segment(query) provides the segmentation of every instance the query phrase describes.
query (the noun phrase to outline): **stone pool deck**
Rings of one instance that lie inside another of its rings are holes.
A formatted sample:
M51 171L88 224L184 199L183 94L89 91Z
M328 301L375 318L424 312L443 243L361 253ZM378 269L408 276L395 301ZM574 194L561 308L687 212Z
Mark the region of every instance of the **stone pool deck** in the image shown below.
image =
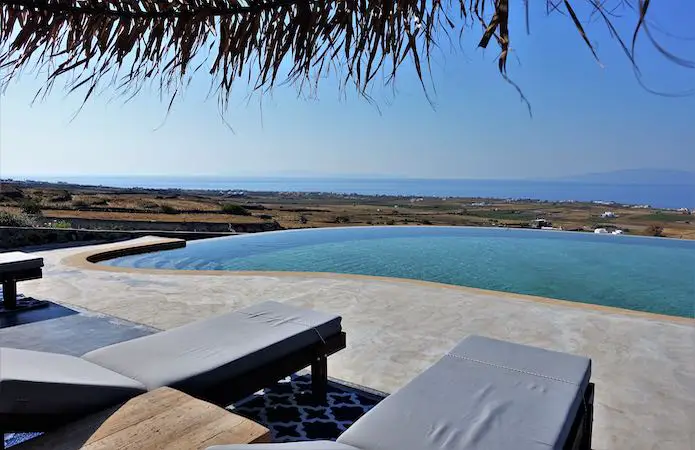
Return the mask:
M392 393L435 361L467 334L479 334L552 349L586 355L593 359L593 380L596 384L596 402L593 449L693 449L695 443L695 320L634 313L517 295L403 280L333 275L257 273L116 270L84 262L85 253L120 248L124 243L37 252L45 259L44 279L19 284L19 290L25 294L113 316L160 329L165 329L270 299L341 314L348 337L348 348L329 359L329 373L332 377ZM143 238L132 242L139 245L162 242L155 238Z

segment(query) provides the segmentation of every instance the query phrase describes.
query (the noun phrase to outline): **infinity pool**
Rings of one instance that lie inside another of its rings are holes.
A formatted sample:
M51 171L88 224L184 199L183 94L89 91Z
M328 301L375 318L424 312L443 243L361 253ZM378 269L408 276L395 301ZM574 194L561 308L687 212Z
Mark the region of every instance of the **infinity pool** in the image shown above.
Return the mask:
M328 272L406 278L561 299L692 318L695 311L695 242L665 239L547 231L454 227L360 227L287 231L253 234L189 242L186 248L114 259L101 263L113 266L144 268L200 270Z

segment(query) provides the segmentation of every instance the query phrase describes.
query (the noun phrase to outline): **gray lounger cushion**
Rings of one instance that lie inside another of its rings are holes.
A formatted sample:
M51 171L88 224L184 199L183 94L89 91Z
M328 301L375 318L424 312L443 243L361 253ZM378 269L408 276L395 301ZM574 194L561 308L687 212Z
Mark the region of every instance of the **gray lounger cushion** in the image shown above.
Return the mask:
M351 446L331 441L308 441L304 442L267 444L247 444L225 445L220 445L208 447L206 450L360 450Z
M428 449L475 449L500 450L561 449L567 437L590 376L590 359L476 336L471 336L463 341L451 352L400 390L385 399L351 426L337 441L363 450Z
M0 253L0 274L10 272L18 272L40 268L44 266L43 258L22 252L17 251L11 252Z
M0 348L0 414L25 415L40 414L82 414L119 403L146 391L145 386L136 381L77 357L65 355L7 348Z
M265 302L254 306L151 335L102 348L86 354L83 358L143 383L149 390L164 386L174 387L189 393L208 388L229 378L269 363L302 348L321 342L322 337L331 336L341 331L341 320L339 316L296 307L279 302Z

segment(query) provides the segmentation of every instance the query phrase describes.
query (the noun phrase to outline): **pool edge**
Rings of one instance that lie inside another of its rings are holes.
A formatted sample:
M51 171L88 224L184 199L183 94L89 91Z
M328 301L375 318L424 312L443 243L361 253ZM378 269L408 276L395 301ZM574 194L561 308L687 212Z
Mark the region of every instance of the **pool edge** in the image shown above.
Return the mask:
M501 296L506 298L550 305L591 310L614 314L695 326L695 318L662 314L560 299L499 291L420 280L404 278L324 272L260 271L191 270L138 268L120 267L97 264L97 262L118 257L186 247L186 241L182 239L155 237L153 236L117 244L109 244L63 258L61 263L75 268L115 273L127 273L147 275L218 276L285 277L347 279L367 281L378 281L392 283L408 283L431 288L440 288L491 296Z

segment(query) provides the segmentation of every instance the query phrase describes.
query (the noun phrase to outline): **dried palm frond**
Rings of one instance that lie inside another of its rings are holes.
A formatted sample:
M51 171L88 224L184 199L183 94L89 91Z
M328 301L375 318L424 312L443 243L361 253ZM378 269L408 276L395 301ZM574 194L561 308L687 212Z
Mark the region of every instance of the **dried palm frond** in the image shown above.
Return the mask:
M4 87L25 68L37 68L48 73L42 93L47 93L58 79L65 79L69 90L85 89L85 102L98 86L109 83L121 94L136 95L147 81L154 81L173 100L194 73L204 68L211 76L222 107L226 107L234 81L241 77L248 79L256 89L272 88L282 78L294 83L312 86L332 69L339 73L342 86L353 85L363 96L379 74L391 83L406 58L412 62L421 81L429 66L430 56L440 37L480 28L479 46L485 48L494 40L499 48L498 70L505 77L510 44L509 16L512 6L528 14L528 0L171 0L1 0L0 41L1 82ZM649 0L640 0L634 5L624 0L608 6L605 0L546 0L548 11L565 13L595 56L594 48L576 12L577 3L602 18L611 31L615 32L612 22L615 6L636 14L635 40L649 8ZM634 53L616 32L617 40L630 59Z

